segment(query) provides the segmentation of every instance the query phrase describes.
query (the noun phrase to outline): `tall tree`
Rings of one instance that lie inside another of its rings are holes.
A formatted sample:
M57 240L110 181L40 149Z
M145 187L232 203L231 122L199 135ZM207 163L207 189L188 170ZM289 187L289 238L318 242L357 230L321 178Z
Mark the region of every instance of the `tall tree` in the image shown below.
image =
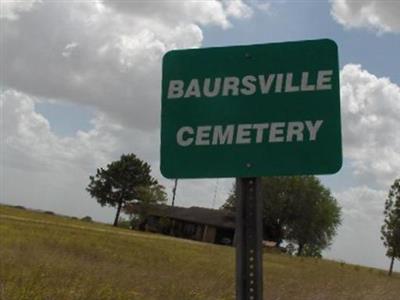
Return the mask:
M389 277L393 271L394 259L400 259L400 178L395 180L389 191L388 196L385 202L384 217L385 215L384 223L381 229L383 243L387 249L386 255L391 259L389 270Z
M166 194L164 186L157 184L153 184L155 185L147 186L142 186L138 188L138 199L144 204L153 204L166 203L168 199L167 198L167 194Z
M285 239L293 242L298 245L298 250L297 255L309 255L312 253L318 253L317 249L322 250L329 246L336 233L337 228L341 222L341 210L336 200L331 194L329 189L325 188L315 176L302 176L300 177L295 177L289 187L291 198L287 211ZM304 251L306 247L308 251ZM313 249L313 251L308 250Z
M95 176L89 176L90 182L86 190L90 193L91 197L96 198L98 202L103 206L108 205L108 206L117 207L117 210L113 226L117 226L121 209L125 204L134 200L154 201L157 202L156 195L160 196L163 200L162 196L163 187L159 186L157 181L150 174L151 170L150 165L136 157L134 154L121 155L120 160L111 162L106 168L98 168Z
M275 241L279 244L284 240L297 244L297 255L320 256L321 251L329 245L341 221L340 217L341 213L340 207L328 189L323 186L315 176L278 176L276 177L264 177L262 180L262 196L264 203L263 219L264 231L264 238ZM234 209L234 205L236 196L233 190L222 208L225 209Z

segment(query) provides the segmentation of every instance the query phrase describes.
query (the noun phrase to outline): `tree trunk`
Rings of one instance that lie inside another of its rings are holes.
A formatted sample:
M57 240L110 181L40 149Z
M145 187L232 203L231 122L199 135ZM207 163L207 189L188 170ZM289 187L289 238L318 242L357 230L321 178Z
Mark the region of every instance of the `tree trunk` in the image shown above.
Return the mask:
M389 270L388 275L391 276L393 271L394 260L394 256L392 256Z
M303 251L304 245L305 244L299 244L297 255L297 256L301 256Z
M120 212L122 205L122 199L121 199L118 204L117 211L113 226L117 227L118 225L118 223Z

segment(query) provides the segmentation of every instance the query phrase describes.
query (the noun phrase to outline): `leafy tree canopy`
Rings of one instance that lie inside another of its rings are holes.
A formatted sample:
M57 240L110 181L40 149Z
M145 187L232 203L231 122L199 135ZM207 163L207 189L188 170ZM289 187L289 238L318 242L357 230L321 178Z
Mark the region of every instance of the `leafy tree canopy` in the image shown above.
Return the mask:
M388 196L385 202L384 217L385 215L384 223L381 229L383 243L387 249L386 255L392 259L389 271L389 275L392 273L394 260L395 258L400 259L400 178L395 180L389 191Z
M164 187L158 184L157 180L150 175L151 170L150 165L136 157L134 154L121 155L120 160L112 162L105 167L97 169L96 176L89 176L90 182L86 190L90 193L91 197L96 198L98 203L103 206L108 205L108 206L117 207L117 211L113 226L117 226L120 212L122 207L133 200L156 203L166 201L166 195L164 191Z
M262 178L262 197L264 204L263 218L264 230L264 239L276 241L279 245L283 240L297 244L297 255L317 256L321 256L321 250L329 246L341 221L341 210L336 200L331 194L329 189L325 188L315 176L279 176L275 177L266 177ZM234 209L236 196L235 191L232 191L222 209Z

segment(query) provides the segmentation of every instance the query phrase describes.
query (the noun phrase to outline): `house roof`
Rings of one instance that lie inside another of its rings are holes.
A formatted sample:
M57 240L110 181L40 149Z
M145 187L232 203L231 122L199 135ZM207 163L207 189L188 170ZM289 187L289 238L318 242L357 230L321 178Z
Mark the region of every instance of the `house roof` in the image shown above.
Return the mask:
M233 212L228 211L224 210L220 210L198 207L191 207L187 208L181 207L174 207L166 205L142 205L138 203L134 203L129 205L124 209L128 212L137 213L145 213L148 215L163 217L167 217L173 219L185 221L194 223L203 224L226 228L235 228L235 216Z

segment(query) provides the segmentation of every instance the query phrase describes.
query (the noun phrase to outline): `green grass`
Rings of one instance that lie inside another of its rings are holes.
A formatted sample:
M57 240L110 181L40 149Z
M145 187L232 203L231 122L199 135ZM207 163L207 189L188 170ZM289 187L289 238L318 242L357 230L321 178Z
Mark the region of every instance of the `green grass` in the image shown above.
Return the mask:
M90 223L63 217L4 206L0 206L0 300L50 300L153 299L234 299L234 248L225 247L177 239L159 235L137 232L96 223ZM300 258L277 254L267 253L264 257L264 289L265 299L333 300L352 299L372 300L399 299L400 291L400 274L395 274L391 279L381 270L310 258Z

